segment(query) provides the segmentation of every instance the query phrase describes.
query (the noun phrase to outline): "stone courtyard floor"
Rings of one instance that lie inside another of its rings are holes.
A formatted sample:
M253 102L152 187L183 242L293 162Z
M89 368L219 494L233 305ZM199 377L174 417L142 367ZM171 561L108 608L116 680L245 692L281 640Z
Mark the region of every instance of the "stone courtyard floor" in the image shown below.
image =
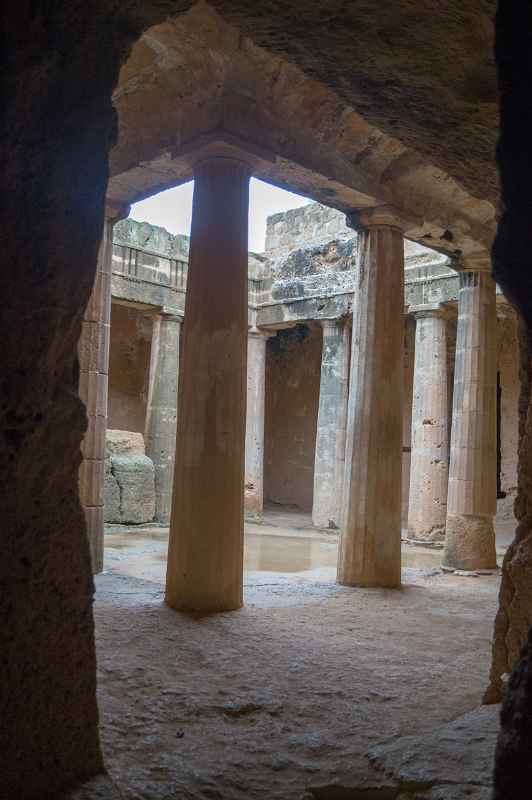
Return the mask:
M438 568L440 552L404 546L403 586L400 590L352 589L334 584L337 534L309 530L309 518L280 509L267 516L266 524L246 523L245 607L240 611L210 616L175 613L163 604L167 530L154 528L107 532L105 572L96 578L96 618L101 735L107 767L124 800L291 799L318 798L325 800L415 798L488 800L491 766L498 721L497 707L478 708L487 679L499 576L464 577L442 573Z

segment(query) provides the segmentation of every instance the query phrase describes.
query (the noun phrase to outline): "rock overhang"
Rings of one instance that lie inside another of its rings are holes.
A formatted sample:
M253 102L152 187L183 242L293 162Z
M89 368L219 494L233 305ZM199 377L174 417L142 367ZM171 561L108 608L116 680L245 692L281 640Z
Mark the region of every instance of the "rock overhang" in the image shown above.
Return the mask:
M492 201L476 197L454 178L400 141L372 125L338 93L279 56L263 50L222 19L212 7L203 2L182 15L149 29L134 47L129 60L123 68L114 99L119 121L119 137L111 157L111 176L108 195L112 201L123 206L192 178L194 159L217 148L252 161L255 177L303 194L347 213L384 204L393 206L405 221L405 236L456 258L487 256L495 231L495 210Z

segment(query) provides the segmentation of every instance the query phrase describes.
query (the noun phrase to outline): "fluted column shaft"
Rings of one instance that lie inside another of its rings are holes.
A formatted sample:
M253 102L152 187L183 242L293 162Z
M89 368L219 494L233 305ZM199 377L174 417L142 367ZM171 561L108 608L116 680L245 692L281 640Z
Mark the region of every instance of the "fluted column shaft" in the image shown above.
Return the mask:
M321 324L323 331L323 341L320 380L320 388L315 453L313 503L312 514L313 524L318 527L338 528L340 524L342 490L345 465L345 439L346 435L349 357L349 329L341 320L322 320Z
M401 502L403 362L404 269L403 240L401 229L389 215L374 213L360 235L354 306L343 503L338 569L338 582L349 585L394 587L400 585L401 563Z
M496 511L496 286L489 272L465 271L460 273L459 307L454 384L451 444L444 566L467 570L496 567L496 559L493 517Z
M145 432L146 453L153 461L155 473L155 520L167 524L170 520L172 497L177 418L177 391L179 364L179 349L181 321L179 316L164 313L154 316L153 321L149 384Z
M94 285L85 313L78 348L80 370L79 381L79 395L86 407L88 426L81 447L83 458L79 472L79 487L80 501L85 513L86 525L94 574L103 570L104 538L104 471L106 437L111 300L112 234L114 221L105 218L102 240L99 251Z
M261 515L263 510L264 454L265 385L266 353L267 339L273 334L257 330L248 332L247 391L246 434L245 447L245 489L244 498L245 510L251 513Z
M249 166L232 158L210 157L196 164L188 277L179 383L176 451L166 586L166 602L176 609L210 611L230 610L242 606L243 580L243 502L246 402L246 370L248 322L247 289Z
M408 535L411 540L434 542L443 541L445 533L449 456L448 439L447 325L443 309L421 309L415 312L416 326L411 438L411 458L408 527Z

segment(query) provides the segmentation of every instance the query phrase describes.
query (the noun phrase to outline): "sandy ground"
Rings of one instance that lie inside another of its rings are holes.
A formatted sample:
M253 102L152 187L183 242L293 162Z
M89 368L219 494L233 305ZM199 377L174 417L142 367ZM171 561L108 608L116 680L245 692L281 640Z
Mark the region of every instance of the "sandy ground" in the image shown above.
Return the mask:
M237 612L208 616L177 614L163 605L165 531L109 534L105 573L97 577L96 615L101 733L107 766L126 800L173 798L276 798L349 797L353 794L332 794L322 787L353 787L376 781L367 754L376 746L409 735L424 734L479 705L486 682L499 576L463 577L442 574L437 568L439 553L412 548L411 565L404 570L402 590L350 589L334 584L336 537L295 526L287 537L284 524L247 528L245 607Z

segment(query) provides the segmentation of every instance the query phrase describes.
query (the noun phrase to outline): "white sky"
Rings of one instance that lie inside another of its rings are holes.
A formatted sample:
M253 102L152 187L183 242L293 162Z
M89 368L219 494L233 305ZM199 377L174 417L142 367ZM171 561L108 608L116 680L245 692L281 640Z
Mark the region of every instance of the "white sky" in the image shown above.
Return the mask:
M143 221L166 228L172 234L190 234L193 182L189 182L134 204L131 209L130 218L141 222ZM249 237L249 251L262 252L264 247L267 217L276 213L305 205L313 201L308 199L252 178L250 184Z

